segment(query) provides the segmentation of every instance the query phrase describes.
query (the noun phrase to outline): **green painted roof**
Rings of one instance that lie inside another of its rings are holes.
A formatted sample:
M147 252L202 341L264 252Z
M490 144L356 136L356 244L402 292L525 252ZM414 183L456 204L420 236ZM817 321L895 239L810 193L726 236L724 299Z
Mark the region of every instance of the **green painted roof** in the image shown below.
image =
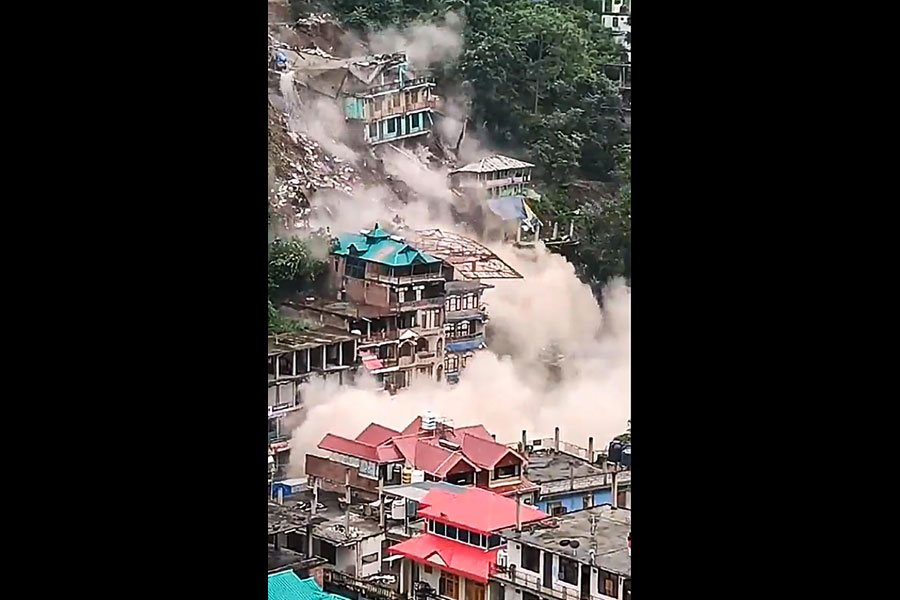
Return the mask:
M377 223L372 230L358 233L338 233L338 244L332 253L342 256L354 256L366 261L373 262L394 267L403 267L415 264L432 264L441 263L439 259L416 249L401 239L380 228Z
M313 578L301 579L290 569L285 571L268 575L268 600L348 600L341 596L325 592L321 589Z

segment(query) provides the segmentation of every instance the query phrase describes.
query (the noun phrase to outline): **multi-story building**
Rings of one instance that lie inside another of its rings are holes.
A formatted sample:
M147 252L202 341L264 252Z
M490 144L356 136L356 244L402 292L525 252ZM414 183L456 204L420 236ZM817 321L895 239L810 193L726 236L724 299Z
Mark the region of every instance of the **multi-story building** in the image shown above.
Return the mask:
M357 77L345 92L344 111L348 120L362 127L364 140L371 145L421 136L430 132L433 128L436 99L433 93L435 78L427 74L413 72L404 53L392 55L392 63L378 73L377 77L367 82ZM356 66L365 65L359 61Z
M403 557L400 569L400 592L408 594L414 590L421 594L423 585L429 590L422 595L440 597L449 600L499 600L503 598L498 586L489 585L490 574L496 570L498 556L503 552L504 540L497 532L512 526L530 523L546 518L544 513L513 500L476 487L467 487L457 491L432 489L419 502L418 516L427 520L423 534L392 546L388 550L391 554Z
M327 326L314 326L302 331L269 335L268 340L268 437L270 456L274 456L275 476L281 476L289 463L291 418L301 407L301 385L314 376L341 382L348 381L358 364L356 344L358 336L350 333L347 329Z
M405 471L410 480L443 481L454 484L480 487L502 495L520 495L529 498L539 488L523 475L528 458L512 448L500 443L481 425L456 428L430 414L414 419L402 432L372 423L353 440L328 433L317 447L330 454L324 457L308 454L306 458L306 474L324 490L339 490L348 485L362 497L373 499L378 497L379 486L401 484Z
M604 0L602 16L602 22L604 26L612 30L613 36L623 47L627 51L628 62L631 63L631 0Z
M416 249L410 242L379 227L377 223L373 229L340 234L334 239L331 255L331 285L338 290L340 300L369 308L364 323L356 323L364 340L363 349L377 348L378 354L367 352L364 363L382 376L389 387L398 388L406 387L414 377L425 377L439 380L443 379L445 283L453 278L453 268L440 259ZM383 363L394 359L397 364L389 367Z
M473 281L460 280L446 283L445 321L444 327L446 354L444 360L446 379L451 382L458 382L459 375L475 352L485 347L485 331L488 320L486 308L482 302L483 291L492 287L477 280Z
M452 208L461 219L481 229L482 236L487 239L500 239L521 246L532 246L540 239L548 245L563 245L571 242L574 229L574 221L571 216L563 221L543 223L528 204L528 200L540 200L540 195L532 188L532 176L533 164L501 155L493 155L452 170L449 175L451 188L456 192L458 200Z
M589 438L587 449L560 440L558 427L553 438L528 440L524 431L519 448L524 447L529 460L525 471L530 481L540 487L533 495L532 502L541 510L555 516L603 504L611 504L618 507L630 508L631 493L630 489L631 471L622 469L619 465L607 461L593 449L593 438Z
M602 505L581 510L533 524L524 524L498 532L507 544L506 555L492 571L491 579L509 589L506 597L521 596L521 600L631 600L631 563L630 548L631 510Z

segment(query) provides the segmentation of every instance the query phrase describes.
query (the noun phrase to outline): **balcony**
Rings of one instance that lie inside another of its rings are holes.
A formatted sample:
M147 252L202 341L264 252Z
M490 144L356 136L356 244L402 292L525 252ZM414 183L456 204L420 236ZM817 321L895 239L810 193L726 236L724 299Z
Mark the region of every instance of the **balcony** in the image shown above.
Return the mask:
M530 175L523 176L516 176L497 179L491 179L482 181L483 187L487 189L509 185L530 182Z
M367 111L365 121L369 123L382 120L388 118L403 115L407 113L420 111L435 108L436 102L434 98L423 98L416 102L409 104L401 103L387 109Z
M399 304L399 308L401 311L422 309L425 308L439 308L444 305L444 297L438 296L439 297L425 298L418 300L405 301Z
M380 93L393 90L407 90L435 83L437 79L433 76L424 76L405 81L401 84L400 80L396 80L381 85L368 88L366 92L366 96L373 96Z
M445 279L441 273L437 272L425 273L399 276L393 275L389 275L378 273L366 273L366 280L397 285L409 284L418 282L437 281L441 281Z

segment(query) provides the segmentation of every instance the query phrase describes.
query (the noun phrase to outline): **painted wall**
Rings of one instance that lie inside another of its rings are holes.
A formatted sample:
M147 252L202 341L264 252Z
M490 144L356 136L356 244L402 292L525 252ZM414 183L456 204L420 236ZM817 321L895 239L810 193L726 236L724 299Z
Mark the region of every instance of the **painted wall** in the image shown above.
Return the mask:
M509 565L515 565L517 571L543 581L543 574L544 562L548 554L540 550L539 572L533 572L521 567L522 544L515 542L509 542L507 546ZM580 594L581 574L581 568L578 569L578 583L574 585L558 580L559 564L559 555L549 555L552 560L552 587L558 593L564 593L568 596L575 598ZM590 597L594 600L620 600L622 596L622 577L619 578L618 593L618 598L613 598L598 593L598 584L599 574L596 568L591 568ZM506 597L509 600L512 591L508 591Z
M359 545L360 546L359 553L362 577L365 577L379 573L382 559L381 550L382 542L385 536L375 536L362 540ZM375 561L367 564L362 563L362 558L371 554L377 554L379 558Z
M536 503L536 507L549 514L548 503L560 502L566 509L566 513L584 509L584 499L588 494L584 492L576 492L570 495L553 497L548 499L541 499ZM612 496L610 488L605 490L598 490L593 492L593 506L605 503L611 503Z

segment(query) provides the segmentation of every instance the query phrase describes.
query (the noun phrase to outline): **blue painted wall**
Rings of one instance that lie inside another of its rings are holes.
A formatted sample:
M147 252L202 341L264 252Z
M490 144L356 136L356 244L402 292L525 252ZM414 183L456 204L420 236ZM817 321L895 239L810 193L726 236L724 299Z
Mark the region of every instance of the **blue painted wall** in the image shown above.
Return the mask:
M567 512L571 512L577 510L581 510L584 508L583 499L586 493L582 492L578 492L570 495L554 497L548 500L543 498L536 503L537 508L545 512L549 512L547 506L548 502L558 502L566 508ZM608 503L612 503L612 495L610 489L593 491L593 505L596 506L600 504Z

